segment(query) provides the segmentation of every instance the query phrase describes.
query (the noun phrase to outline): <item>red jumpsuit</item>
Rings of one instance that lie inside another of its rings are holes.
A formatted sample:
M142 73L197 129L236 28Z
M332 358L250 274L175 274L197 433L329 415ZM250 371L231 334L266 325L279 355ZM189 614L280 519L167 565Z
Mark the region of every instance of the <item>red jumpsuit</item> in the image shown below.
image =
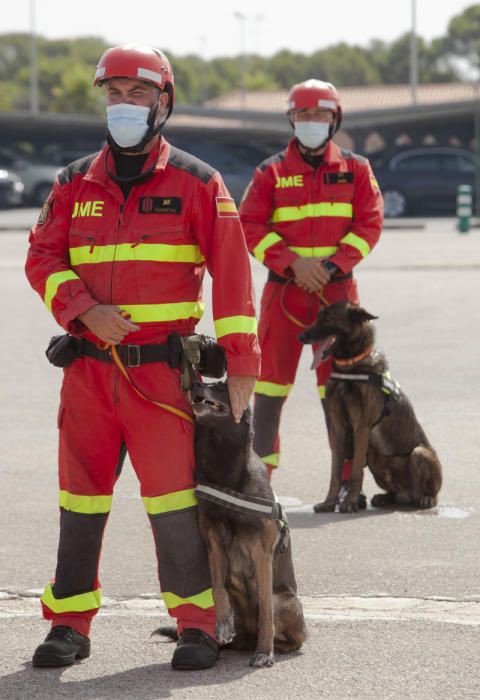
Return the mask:
M269 276L263 292L259 326L259 338L262 354L261 374L255 386L254 449L271 469L279 465L280 452L279 427L282 407L293 385L302 348L297 336L301 329L289 316L306 325L313 323L320 305L318 297L302 290L294 284L285 285L287 279L294 277L290 264L299 256L310 258L329 258L340 270L323 289L323 295L328 303L346 299L358 304L357 286L351 269L368 255L380 236L383 220L383 199L367 159L342 149L329 140L321 165L316 170L302 158L297 146L296 139L292 139L285 150L264 161L257 169L240 205L240 215L250 252L269 269ZM326 383L331 371L331 361L322 363L317 370L317 385L320 398L324 399Z
M145 162L143 173L153 168L151 176L132 187L127 200L104 167L115 173L113 158L108 149L69 165L58 177L31 235L26 271L29 280L59 324L69 332L95 342L96 338L76 318L97 303L119 305L141 329L125 338L123 344L140 345L165 342L169 333L191 334L203 312L202 283L206 267L213 278L213 313L217 338L226 351L229 375L258 376L259 362L255 314L248 255L238 214L219 174L204 163L160 140ZM154 534L163 599L171 615L176 617L179 632L186 627L197 627L215 637L215 618L206 551L198 532L194 484L193 425L139 397L116 366L85 355L65 368L58 419L59 437L60 537L56 575L42 596L44 615L56 625L65 624L88 636L91 619L100 608L101 595L97 572L103 533L109 513L118 464L125 445L141 485L141 494ZM162 361L127 368L135 384L147 397L191 413L187 397L180 389L179 372Z

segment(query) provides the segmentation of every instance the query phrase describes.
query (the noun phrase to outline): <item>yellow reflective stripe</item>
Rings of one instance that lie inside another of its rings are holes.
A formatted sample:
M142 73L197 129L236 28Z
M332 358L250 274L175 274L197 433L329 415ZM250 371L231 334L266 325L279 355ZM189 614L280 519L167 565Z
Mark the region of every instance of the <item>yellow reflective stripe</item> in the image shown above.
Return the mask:
M260 458L263 463L267 464L272 467L275 468L279 466L280 454L281 453L272 453L271 455L265 456Z
M207 609L214 606L212 589L210 588L201 593L184 598L170 592L162 592L162 597L167 608L168 609L176 608L182 605L189 604L194 605L203 609Z
M174 321L191 317L197 318L201 318L204 312L205 304L201 302L196 301L194 302L182 302L176 303L154 304L119 305L120 308L130 314L132 322L153 322Z
M266 250L277 243L282 240L281 236L274 232L269 232L253 249L253 254L258 261L263 263L265 256Z
M66 281L79 279L78 275L71 270L66 270L64 271L54 273L47 278L45 292L44 303L51 312L51 304L59 286Z
M101 589L60 599L55 599L52 589L52 585L48 583L40 599L46 607L56 614L75 612L84 612L90 610L101 608Z
M205 260L198 246L192 245L148 244L143 243L136 245L128 243L116 245L94 246L93 248L88 246L69 248L70 261L71 265L94 264L116 261L122 262L137 261L199 263Z
M288 246L289 250L295 253L301 257L310 258L321 258L328 257L332 255L338 250L337 246L309 247Z
M362 257L366 257L369 253L371 249L368 243L362 238L350 231L345 237L341 239L341 243L349 245L355 248L361 253Z
M283 385L270 382L262 381L256 381L254 389L254 393L274 397L287 397L293 385L291 384Z
M326 396L326 385L318 385L317 388L318 393L321 400L322 399L323 400Z
M64 490L60 490L59 499L59 505L66 510L79 513L88 514L110 513L112 501L112 495L105 495L89 496L73 494Z
M320 203L311 203L295 207L281 207L273 211L270 221L274 223L279 222L301 220L306 218L329 217L334 217L353 218L353 208L351 203L318 202Z
M215 331L217 339L229 334L236 333L256 334L257 328L257 321L256 317L246 316L231 316L218 319L214 322Z
M181 491L170 493L155 497L143 497L142 499L147 513L151 515L156 515L164 513L189 508L197 505L197 499L195 495L195 489L187 489Z

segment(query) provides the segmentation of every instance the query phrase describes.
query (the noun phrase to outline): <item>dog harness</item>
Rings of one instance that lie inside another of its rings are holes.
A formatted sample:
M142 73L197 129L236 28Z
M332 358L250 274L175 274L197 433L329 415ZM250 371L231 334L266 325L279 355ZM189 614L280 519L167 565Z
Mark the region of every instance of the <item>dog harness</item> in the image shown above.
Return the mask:
M287 518L280 503L276 499L273 501L255 496L251 496L226 488L215 486L205 483L198 483L195 492L197 497L246 515L276 520L280 533L280 540L276 548L277 553L282 553L287 549L289 538L289 530Z
M391 376L389 370L382 374L375 373L355 374L351 374L336 372L331 372L330 379L343 381L347 381L372 384L380 389L384 394L384 405L380 415L371 427L375 427L384 417L390 414L388 406L389 400L398 401L401 395L400 385Z

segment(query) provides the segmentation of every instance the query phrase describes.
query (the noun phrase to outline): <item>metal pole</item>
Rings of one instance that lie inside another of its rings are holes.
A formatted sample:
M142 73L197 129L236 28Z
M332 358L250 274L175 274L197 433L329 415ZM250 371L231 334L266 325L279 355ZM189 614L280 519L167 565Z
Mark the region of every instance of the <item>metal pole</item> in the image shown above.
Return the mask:
M203 103L207 100L208 96L208 87L207 82L208 78L207 73L206 50L206 36L201 34L200 39L200 46L201 60L203 64L200 77L200 102Z
M39 108L38 70L37 47L36 37L35 6L35 0L30 0L30 102L32 114L38 114Z
M241 101L242 109L245 109L246 105L246 15L237 11L234 13L235 17L239 20L240 24L241 55Z
M418 54L417 47L416 24L416 0L411 0L411 8L412 18L410 44L410 76L411 96L412 104L416 105L417 101L418 70Z
M480 217L480 85L477 81L476 86L476 94L474 110L474 152L476 157L475 178L474 203L475 211L475 215L477 218L477 224Z

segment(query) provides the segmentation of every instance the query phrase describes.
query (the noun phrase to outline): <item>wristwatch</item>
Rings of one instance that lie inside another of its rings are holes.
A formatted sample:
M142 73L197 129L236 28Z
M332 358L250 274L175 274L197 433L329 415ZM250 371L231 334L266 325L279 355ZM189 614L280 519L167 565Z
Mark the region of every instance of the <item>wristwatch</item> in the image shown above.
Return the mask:
M338 271L338 267L330 260L326 259L328 260L321 261L324 267L330 274L332 276Z

